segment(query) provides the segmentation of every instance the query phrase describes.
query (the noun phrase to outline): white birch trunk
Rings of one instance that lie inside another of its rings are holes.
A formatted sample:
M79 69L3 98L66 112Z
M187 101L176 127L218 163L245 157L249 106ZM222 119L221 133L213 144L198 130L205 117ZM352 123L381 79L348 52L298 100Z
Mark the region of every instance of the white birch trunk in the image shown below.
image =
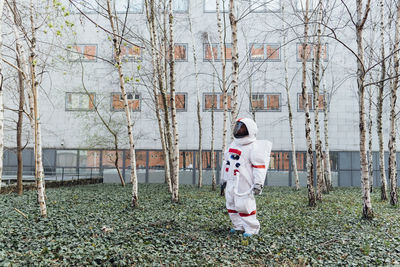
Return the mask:
M309 206L316 206L316 202L314 189L313 182L313 150L311 136L311 121L309 107L308 96L306 82L306 65L307 61L306 54L306 49L308 45L308 29L309 19L308 14L309 4L309 0L306 0L306 5L304 13L304 35L302 57L302 97L304 106L305 116L305 133L307 148L306 158L307 172L307 182L308 194Z
M30 2L30 11L31 33L32 34L30 44L31 42L31 54L29 58L31 71L31 87L33 99L34 111L33 115L34 119L34 125L35 133L34 131L35 147L35 175L37 183L38 199L41 217L47 217L47 209L45 195L45 191L44 174L42 158L42 148L41 131L40 122L39 99L37 87L38 83L36 79L36 66L37 62L36 53L36 27L34 21L34 6L32 0Z
M369 101L368 110L368 165L370 181L370 191L372 194L373 186L373 151L372 144L373 146L372 137L372 129L373 125L372 118L372 92L369 92L369 96L368 101Z
M397 93L397 89L399 82L399 51L398 53L400 38L400 0L397 1L397 16L395 26L395 37L393 59L394 69L393 73L395 77L391 88L390 107L390 126L389 149L389 170L390 192L390 204L394 206L398 203L397 186L397 173L396 150L396 109Z
M324 101L325 105L324 114L324 132L325 150L324 161L325 177L327 185L328 192L332 190L331 166L330 161L329 137L328 122L328 116L329 104L328 93L325 85L324 87Z
M2 56L0 52L0 191L2 186L3 166L3 161L4 141L4 133L3 135L4 129L3 131L4 125L4 116L3 95L3 83L2 62ZM3 23L1 19L0 22L0 51L2 51L2 46L3 42L2 37L2 25ZM0 14L2 18L3 13L4 1L0 1Z
M295 188L296 190L300 190L299 178L298 174L297 165L296 150L294 133L293 120L293 115L291 103L290 98L290 88L288 74L288 66L287 47L286 43L287 37L287 32L286 30L283 34L283 54L284 62L285 82L285 86L287 98L288 111L288 115L290 131L291 149L292 149L291 154L292 152L292 165L295 181ZM282 6L282 16L286 15L285 14L284 6ZM283 24L283 28L285 27Z
M384 150L383 129L382 118L384 91L384 80L386 76L385 52L385 32L384 25L385 21L384 14L384 1L380 0L380 25L381 55L381 72L380 81L378 85L377 108L377 130L379 146L379 162L381 190L381 200L386 202L387 198L387 185L385 167Z
M121 42L117 40L118 36L115 24L114 23L114 18L111 6L110 0L107 0L107 9L108 17L112 31L113 35L113 51L117 69L119 77L120 88L124 104L124 109L127 121L128 135L129 139L130 153L131 174L132 192L131 207L138 207L138 187L136 167L135 145L134 143L132 123L128 100L125 88L124 76L122 72L122 65L120 55L120 44Z
M165 180L168 186L169 193L172 193L172 186L171 181L169 155L167 147L167 142L159 107L159 95L157 92L157 77L159 77L158 81L160 89L164 87L163 83L162 74L160 71L161 67L160 66L161 59L160 54L156 48L158 41L157 34L154 20L155 18L154 4L154 0L151 0L149 4L149 1L144 2L146 3L147 18L149 25L151 48L152 61L153 73L152 81L153 93L155 101L155 107L157 122L158 120L159 131L163 152L164 158L164 162Z
M216 0L216 6L217 22L219 41L220 53L222 72L222 85L223 107L223 124L222 147L222 161L224 161L224 154L226 147L227 131L228 109L228 95L226 81L226 61L225 40L224 35L225 37L225 26L223 33L222 25L220 7L220 0ZM211 53L214 58L213 51L211 45L210 44Z
M179 155L179 140L177 120L176 112L175 93L175 74L174 43L174 38L173 15L172 0L169 0L169 41L170 79L170 99L171 115L171 119L173 135L173 144L172 149L173 153L172 164L172 190L173 188L172 197L172 202L179 202Z
M368 0L366 6L365 13L362 12L362 0L356 0L357 8L356 36L357 46L357 79L359 103L359 118L360 140L360 155L361 175L362 197L363 206L362 213L363 218L368 219L373 218L373 213L371 199L370 194L369 177L367 156L366 149L366 130L365 107L365 84L364 86L365 78L364 56L363 35L363 28L369 12L370 0Z
M214 101L212 101L211 120L211 135L212 133L211 140L211 158L212 178L212 190L215 191L216 189L216 180L215 161L214 143L215 135L215 130L214 126L215 122L214 121ZM216 94L215 93L215 73L213 73L212 90L212 95Z
M238 112L238 102L237 98L238 92L239 67L238 41L237 36L237 22L235 14L235 0L230 0L229 5L229 16L231 28L232 40L232 95L231 128L232 131L237 120Z
M199 136L198 151L198 170L199 174L198 181L198 187L201 188L202 186L203 180L203 176L202 145L202 128L201 107L201 100L200 89L198 83L198 78L197 59L195 43L195 40L192 28L191 13L189 12L188 18L190 34L191 34L193 55L194 66L195 76L195 86L197 94L196 104L197 110L198 132Z

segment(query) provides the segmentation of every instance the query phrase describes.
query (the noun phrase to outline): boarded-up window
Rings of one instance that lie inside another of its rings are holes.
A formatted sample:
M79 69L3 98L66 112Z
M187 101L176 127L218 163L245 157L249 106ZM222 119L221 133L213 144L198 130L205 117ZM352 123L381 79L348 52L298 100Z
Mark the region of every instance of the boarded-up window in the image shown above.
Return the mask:
M103 153L102 157L102 166L111 168L115 167L116 154L115 150L106 150L101 152ZM123 152L124 151L120 150L118 152L118 167L121 168L123 167Z
M97 45L89 44L76 44L74 45L69 45L66 47L70 50L69 51L68 55L69 61L96 61L97 59Z
M123 98L121 93L112 93L111 98L111 110L116 111L123 111L124 109L124 103ZM140 111L140 96L139 94L127 93L128 105L130 110L133 111Z
M186 93L176 93L175 96L175 100L176 110L179 111L186 111L186 107L187 95ZM158 105L160 109L164 109L164 107L162 97L161 95L158 95ZM168 108L169 107L170 107L170 94L166 95Z
M129 61L130 60L137 60L141 58L141 54L142 52L141 47L138 47L140 46L124 43L126 44L121 44L121 55L120 53L121 59Z
M306 56L307 61L311 61L316 57L318 49L318 45L314 44L307 44L306 47L305 58ZM322 44L320 47L320 59L326 61L328 60L327 50L328 50L327 44ZM301 61L303 57L303 45L302 43L298 43L297 46L297 61Z
M280 45L278 44L260 44L252 43L254 44L250 44L250 59L253 61L259 61L263 60L272 61L279 61L280 59Z
M66 111L83 111L94 110L95 97L95 93L89 93L89 95L85 93L66 93Z
M214 111L223 111L224 107L223 105L224 101L224 98L222 93L204 93L203 96L203 110L206 111L210 111L214 108ZM229 111L231 109L232 101L232 95L228 93L227 105Z
M176 61L187 61L187 44L175 44L175 46L174 57Z
M220 44L212 43L211 46L211 48L209 44L204 44L204 60L208 61L217 60L215 61L221 60L221 51L219 45ZM231 60L232 58L232 44L225 44L225 56L226 60Z
M315 110L316 106L314 102L314 98L312 93L308 93L308 97L309 107L310 111ZM324 110L326 106L325 100L325 96L324 94L320 94L319 97L319 110ZM304 107L303 98L301 93L299 93L298 96L298 110L300 111L304 111Z
M253 93L251 97L251 107L253 110L260 111L280 111L280 94L266 93Z

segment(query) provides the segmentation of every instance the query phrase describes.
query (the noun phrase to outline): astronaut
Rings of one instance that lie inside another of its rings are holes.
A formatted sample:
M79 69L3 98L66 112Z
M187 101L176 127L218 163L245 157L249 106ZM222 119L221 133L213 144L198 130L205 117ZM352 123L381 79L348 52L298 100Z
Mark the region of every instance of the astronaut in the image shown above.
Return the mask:
M229 231L232 233L239 231L244 231L243 237L249 237L259 232L260 224L256 217L256 203L254 195L259 195L262 191L270 159L270 154L272 146L272 142L265 140L256 140L256 135L258 130L255 122L249 118L242 118L237 120L233 133L234 139L225 152L221 172L221 189L225 191L226 205L227 210L234 227Z

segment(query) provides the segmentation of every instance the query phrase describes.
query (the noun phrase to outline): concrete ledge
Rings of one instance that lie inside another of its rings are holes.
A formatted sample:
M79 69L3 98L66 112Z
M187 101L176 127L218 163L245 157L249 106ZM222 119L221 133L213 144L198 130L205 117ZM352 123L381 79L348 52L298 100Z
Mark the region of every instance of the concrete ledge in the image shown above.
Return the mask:
M82 185L94 184L103 183L103 178L98 177L100 178L82 179L76 180L54 181L45 181L45 185L46 189L49 188L67 187L71 186ZM0 194L4 194L14 192L16 192L17 188L17 184L11 184L1 188L0 193ZM36 188L36 184L34 183L23 183L23 189L24 191L35 190Z

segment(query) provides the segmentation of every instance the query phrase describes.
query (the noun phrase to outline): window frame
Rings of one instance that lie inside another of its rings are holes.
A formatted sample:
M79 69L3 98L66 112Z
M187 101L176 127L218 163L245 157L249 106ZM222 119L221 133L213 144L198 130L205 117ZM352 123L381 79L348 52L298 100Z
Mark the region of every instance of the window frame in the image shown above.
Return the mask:
M313 112L315 111L314 94L315 93L308 93L309 97L311 95L312 106L311 104L310 106L309 112ZM302 96L302 93L297 93L297 111L300 112L305 112L305 110L304 108L300 108L300 104L299 97ZM329 107L326 102L325 104L324 108L319 108L318 112L323 112L326 107L327 109L328 106L328 111L329 111ZM329 93L327 93L328 103L330 97ZM321 96L325 96L325 94L323 93L318 94ZM325 102L325 97L324 100Z
M87 108L68 108L68 95L71 94L75 94L84 95L88 97L89 99L89 106L91 100L87 93L83 92L65 92L65 111L71 112L78 111L87 111L91 112L95 111L96 99L96 93L94 92L89 92L90 95L93 95L93 102L92 100L93 105L93 109Z
M282 110L282 94L278 92L275 93L271 92L252 92L251 97L250 95L249 111L252 112L281 112ZM279 108L277 109L272 109L268 110L267 108L264 107L268 104L267 103L264 102L266 101L267 101L267 97L265 97L269 95L278 95L279 99L278 98ZM252 106L252 101L253 95L264 95L264 101L263 109L254 109Z
M203 43L203 62L213 62L211 61L217 62L221 62L221 49L219 43L211 43L211 47L212 48L215 44L217 47L217 58L213 59L208 59L206 58L207 50L207 46L209 46L210 44L208 43ZM225 43L224 46L225 49L230 48L232 49L232 56L233 54L233 44L231 43ZM231 62L232 60L232 58L228 59L225 59L226 62ZM213 52L211 49L211 54ZM226 46L229 45L230 45L230 47Z
M297 62L302 62L302 59L300 55L299 54L299 46L301 46L304 44L302 43L296 43L296 58ZM321 47L324 46L326 47L326 59L322 59L323 62L328 62L329 60L328 47L328 43L325 43L321 44ZM316 44L312 44L313 46L313 53L310 53L313 55L309 58L311 59L307 59L307 62L312 62L314 58L315 54L315 51L317 46Z
M124 46L125 48L129 48L130 46L134 47L133 46L139 47L140 51L140 55L136 57L129 57L127 54L121 57L121 54L120 57L121 61L124 62L137 62L143 60L143 47L142 47L138 45L134 45L130 43L128 43L128 46L127 46L122 43L121 42L121 46ZM114 60L115 62L114 52L113 55ZM114 51L114 48L113 49Z
M265 62L263 61L272 62L281 62L281 44L279 43L257 43L253 42L255 43L250 43L249 46L250 47L249 52L250 61L253 62ZM264 59L252 58L252 49L253 45L263 45L263 53ZM267 47L269 46L276 46L276 47L278 50L278 54L279 58L277 59L271 59L267 58Z
M125 9L125 11L119 11L115 10L116 13L119 14L143 14L144 12L144 8L145 2L143 2L147 0L138 0L141 1L141 11L139 12L132 11L130 8L127 13ZM131 1L136 1L134 0L126 0L126 2ZM115 0L112 2L117 1L122 1L120 0Z
M188 62L188 43L175 43L174 46L174 61L177 62ZM175 56L175 52L176 46L180 45L178 46L184 46L185 48L185 59L176 59Z
M282 11L282 0L266 0L266 2L271 1L275 1L279 2L279 8L277 10L273 10L266 8L264 8L260 11L256 11L261 8L260 7L256 8L251 7L256 4L254 3L258 0L250 0L249 2L250 8L250 12L253 13L281 13ZM263 4L265 5L269 4L267 3ZM260 0L262 1L264 0Z
M180 1L185 1L187 3L186 7L187 5L187 9L183 11L181 10L178 11L178 10L173 9L173 13L180 14L188 14L189 10L190 1L188 0L182 0ZM174 0L173 1L174 3Z
M122 96L122 93L120 92L112 92L110 96L110 111L117 112L123 112L124 110L124 108L118 109L114 108L113 105L113 98L115 95L119 95L121 100ZM139 108L137 109L133 109L129 111L134 112L141 112L141 103L142 98L141 93L137 92L129 92L126 94L133 94L134 98L136 96L140 97L138 99L134 99L134 100L138 100L139 104ZM129 101L131 99L128 99L128 103ZM121 101L123 101L122 99Z
M202 99L203 103L202 104L202 111L205 112L212 112L210 111L218 112L222 112L224 111L223 106L219 108L218 109L218 103L222 100L220 100L223 94L222 92L203 92ZM206 96L210 96L208 95L213 96L211 95L216 95L217 97L217 101L216 99L217 105L217 107L213 108L215 109L210 108L206 108ZM230 109L228 104L228 110L228 111L232 110L232 94L230 93L228 93L228 102L229 104L229 96L231 99L231 106Z
M177 101L176 98L177 95L184 95L185 99L185 106L182 110L182 108L176 108L176 111L179 112L187 112L188 104L188 93L186 92L175 92L175 102ZM160 108L163 112L164 110L163 106L161 106L158 102L157 104L157 108ZM157 97L158 100L159 98L159 101L162 101L162 99L161 94L158 94ZM167 97L171 96L169 95L171 94L167 93ZM169 109L171 108L169 107L168 107ZM160 103L163 104L162 102Z
M98 44L78 43L80 44L71 44L67 45L68 50L68 61L71 62L81 62L79 61L86 62L97 62L98 60ZM93 55L94 59L93 60L87 59L86 59L84 51L83 53L81 53L77 51L73 51L74 47L76 47L76 46L80 47L84 49L85 46L94 46L96 50L96 52L94 56ZM70 58L71 53L78 55L78 57L82 57L75 60ZM70 47L72 48L69 48Z

